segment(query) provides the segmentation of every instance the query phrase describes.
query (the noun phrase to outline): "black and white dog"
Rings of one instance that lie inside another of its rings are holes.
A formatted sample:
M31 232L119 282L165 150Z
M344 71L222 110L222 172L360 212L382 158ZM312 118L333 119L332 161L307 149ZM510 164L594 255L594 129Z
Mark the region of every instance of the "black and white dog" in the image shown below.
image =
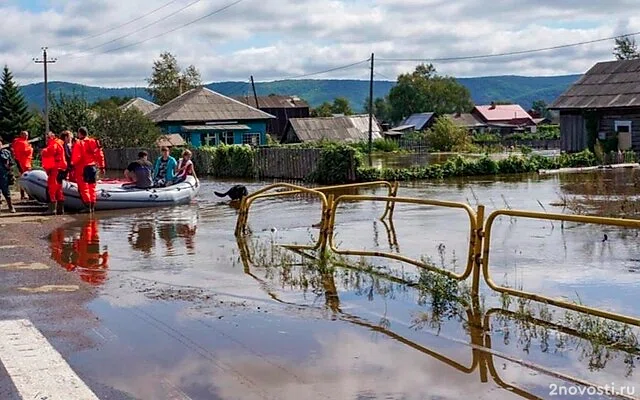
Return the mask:
M243 185L236 185L232 187L225 193L215 192L214 190L214 194L219 197L226 197L226 196L230 197L232 201L240 200L244 197L248 196L248 192L247 188Z

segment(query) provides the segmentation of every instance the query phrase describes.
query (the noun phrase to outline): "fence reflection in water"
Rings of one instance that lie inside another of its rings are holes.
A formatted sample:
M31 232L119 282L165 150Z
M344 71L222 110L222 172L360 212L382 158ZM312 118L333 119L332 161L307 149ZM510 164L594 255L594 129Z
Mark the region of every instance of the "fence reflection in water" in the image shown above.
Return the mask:
M565 386L570 385L586 388L597 388L598 384L530 362L519 359L492 348L491 336L494 326L507 317L523 330L544 330L548 335L551 330L589 343L594 339L589 334L520 312L496 307L485 312L481 297L469 290L461 291L462 295L448 301L456 302L455 307L461 317L469 341L460 344L468 347L471 353L470 365L460 362L391 330L389 321L383 318L377 324L353 313L353 306L343 310L339 287L346 282L337 275L339 269L363 270L362 266L344 264L345 260L321 258L296 248L297 257L285 249L271 244L261 247L260 242L250 242L245 238L238 238L239 253L246 274L256 280L273 300L298 307L318 307L313 304L307 305L281 299L280 293L271 287L297 287L301 290L308 290L324 298L324 302L321 306L332 312L335 318L366 328L412 348L447 365L464 374L471 374L478 370L480 382L487 383L491 380L496 384L523 398L530 399L544 398L544 388L539 385L533 390L517 386L513 383L509 383L498 374L500 369L495 366L496 358L505 362L515 364L544 376L543 382L556 381ZM374 273L377 278L414 288L418 285L416 281L365 269L367 274ZM640 354L639 346L621 346L613 336L606 345L626 354L632 360ZM635 398L619 392L616 398ZM301 270L300 277L292 272L292 267ZM593 359L601 358L599 354L592 354ZM356 286L361 280L354 280Z

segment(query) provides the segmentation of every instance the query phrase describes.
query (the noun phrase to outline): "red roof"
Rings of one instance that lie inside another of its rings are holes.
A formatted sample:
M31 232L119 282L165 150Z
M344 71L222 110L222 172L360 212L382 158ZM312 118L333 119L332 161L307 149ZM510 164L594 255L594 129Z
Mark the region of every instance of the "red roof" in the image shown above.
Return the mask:
M481 114L486 121L507 121L517 119L528 119L532 120L532 117L519 105L514 104L510 105L486 105L476 106L475 110Z

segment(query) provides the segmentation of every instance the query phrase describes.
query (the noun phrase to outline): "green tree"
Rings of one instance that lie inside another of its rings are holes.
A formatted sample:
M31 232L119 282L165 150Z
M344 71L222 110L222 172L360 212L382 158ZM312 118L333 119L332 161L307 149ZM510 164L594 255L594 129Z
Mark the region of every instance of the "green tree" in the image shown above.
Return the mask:
M70 96L60 92L58 96L51 94L49 102L50 106L49 111L49 116L50 130L57 133L67 130L74 132L81 126L87 127L91 135L95 113L91 108L89 104L85 99L74 92Z
M311 110L311 116L314 117L331 117L333 113L333 106L331 103L327 102L323 102L321 105Z
M331 108L333 114L337 114L352 115L353 113L350 103L348 99L344 97L337 97L339 98L335 98Z
M467 151L471 145L471 139L466 129L458 126L447 116L439 116L436 120L433 126L426 132L426 138L429 148L435 151L441 151L445 152L454 151Z
M640 53L638 53L637 47L635 39L627 37L619 37L615 39L615 45L613 53L617 60L627 60L636 59L640 58Z
M111 96L111 97L98 100L94 102L91 106L92 109L96 110L101 108L105 108L113 106L121 106L131 99L131 97L127 97Z
M115 105L109 105L100 109L94 123L94 134L101 142L104 147L111 148L142 147L154 147L161 134L160 129L147 117L137 109L132 107L126 110L121 109Z
M532 103L532 110L538 114L543 118L546 118L551 119L552 117L551 113L546 102L543 100L537 100Z
M180 92L181 85L183 92L201 85L201 77L199 72L195 66L191 65L187 67L184 71L181 69L175 56L169 52L162 52L158 60L154 60L151 77L147 79L149 85L147 90L153 97L157 104L162 105L179 96Z
M14 81L13 76L6 64L3 70L0 85L0 134L5 141L10 141L22 130L27 129L32 116L28 109L28 105L23 96L18 85Z
M439 115L460 112L468 112L474 107L469 90L452 77L440 76L436 73L436 69L430 64L426 65L422 64L417 66L414 72L399 75L397 83L391 90L388 97L391 108L391 119L397 123L411 114L423 112L433 112Z
M389 102L384 97L379 97L374 100L373 105L373 113L379 121L390 121L391 109ZM369 100L367 96L364 103L364 112L369 114Z

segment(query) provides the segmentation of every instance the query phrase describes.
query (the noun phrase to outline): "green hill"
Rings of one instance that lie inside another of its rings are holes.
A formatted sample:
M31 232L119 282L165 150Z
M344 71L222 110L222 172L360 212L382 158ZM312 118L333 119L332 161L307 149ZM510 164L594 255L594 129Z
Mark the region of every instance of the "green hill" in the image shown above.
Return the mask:
M487 104L493 101L512 101L528 109L534 101L540 99L550 103L580 77L580 75L571 75L544 77L530 77L507 75L490 77L460 78L459 81L469 89L475 104ZM285 80L269 82L256 82L257 95L281 94L286 95L296 95L306 100L313 108L325 101L331 101L337 97L347 97L354 109L361 111L365 100L368 95L368 81L360 80ZM49 83L50 92L57 93L61 92L67 94L76 93L83 96L90 102L113 96L126 97L141 97L152 100L144 88L105 88L58 81ZM250 86L245 82L217 82L206 85L211 89L226 95L237 96L249 94ZM44 103L43 83L24 85L22 90L28 102L42 109ZM374 97L384 97L393 86L395 82L385 81L376 81L374 85Z

